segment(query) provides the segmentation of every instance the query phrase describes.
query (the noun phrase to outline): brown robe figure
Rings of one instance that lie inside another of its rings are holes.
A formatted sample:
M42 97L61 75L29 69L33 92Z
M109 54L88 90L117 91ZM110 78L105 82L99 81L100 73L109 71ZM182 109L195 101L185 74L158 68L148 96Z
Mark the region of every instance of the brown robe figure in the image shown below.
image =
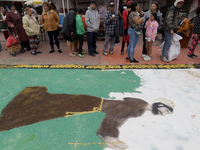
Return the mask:
M110 140L105 138L110 137L117 139L119 132L118 128L130 117L137 117L142 115L145 110L149 106L148 103L140 99L132 98L124 98L124 101L118 100L104 100L95 96L83 95L56 94L51 94L47 92L47 88L42 86L36 87L27 87L24 89L8 103L6 107L2 110L0 120L0 131L9 130L16 127L26 126L35 123L56 118L72 116L77 114L81 114L93 112L103 112L106 114L97 133L105 142L109 142ZM125 148L124 144L122 147ZM118 142L120 141L114 140Z

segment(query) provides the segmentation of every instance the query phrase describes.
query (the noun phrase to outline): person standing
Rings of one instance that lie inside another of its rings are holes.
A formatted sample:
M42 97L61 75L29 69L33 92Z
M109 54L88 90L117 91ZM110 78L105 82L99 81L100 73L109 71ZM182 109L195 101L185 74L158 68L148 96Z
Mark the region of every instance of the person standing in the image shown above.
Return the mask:
M95 56L95 54L99 54L100 53L96 51L97 47L96 45L97 35L97 31L99 30L100 20L99 14L96 8L96 2L94 1L90 1L90 6L89 6L87 11L86 12L85 18L85 22L87 26L87 39L89 55L91 56Z
M159 25L158 30L160 30L162 23L162 15L158 9L159 9L158 3L157 2L153 2L152 1L150 10L145 13L144 18L145 20L143 24L143 48L142 55L144 60L150 59L148 58L148 54L146 48L145 35L146 31L145 26L146 23L149 19L152 12L155 13L157 13L157 18L156 22L157 21Z
M6 17L6 12L7 14L6 7L5 5L1 5L0 8L0 31L3 31L4 37L6 39L6 41L9 36L7 29L7 25L5 21Z
M119 5L119 11L118 9L119 19L119 33L121 37L123 34L123 11L127 9L127 5L125 4L127 4L127 0L123 0L122 2L123 3Z
M140 32L142 32L141 26L142 28L142 23L144 22L144 18L140 18L139 14L137 13L139 9L139 5L137 1L135 1L131 4L130 8L131 6L131 12L129 13L128 20L129 24L128 33L130 38L129 43L129 45L127 51L127 55L126 60L130 60L130 63L139 63L139 61L134 58L134 56L135 48L137 44L139 39L139 35L135 33L138 32L135 30L140 29L141 29Z
M32 13L32 11L30 7L26 7L25 10L26 14L23 18L23 26L27 35L28 35L29 39L30 46L31 50L31 54L34 55L40 54L42 52L38 51L38 47L39 41L38 37L40 29L40 27L37 21L37 20Z
M112 1L109 5L109 11L107 11L104 17L105 34L105 40L104 44L103 55L107 56L108 47L109 39L110 41L110 47L109 52L112 56L113 54L113 50L115 43L116 35L120 34L119 33L119 22L117 14L114 10L115 10L115 6L113 2Z
M199 43L200 37L200 4L196 9L196 13L197 15L195 19L194 25L192 33L192 40L191 44L189 48L188 54L187 55L189 58L198 57L198 56L194 54L194 52L198 43Z
M56 45L57 46L59 54L60 53L62 53L61 49L60 51L60 46L58 38L58 27L60 22L60 18L59 17L56 13L56 12L51 9L51 5L47 2L44 2L43 5L44 12L42 13L41 22L41 23L43 27L47 32L50 42L51 50L48 52L51 53L55 52L54 47L54 40Z
M83 45L83 36L85 32L85 30L82 19L83 11L84 13L83 9L79 9L78 12L78 14L76 16L76 27L77 35L79 42L79 55L78 56L82 58L84 57L83 53L84 54L87 52L83 51L82 47Z
M171 45L171 39L173 34L177 32L178 28L179 18L179 9L182 8L183 4L184 4L184 0L176 0L173 6L169 8L169 9L165 17L164 22L162 26L162 30L164 30L165 38L164 42L165 42L162 52L161 61L169 63L169 61L166 56L167 56L167 53Z
M72 52L72 47L74 39L76 35L76 22L75 18L78 11L78 10L76 7L74 8L67 13L64 20L62 28L61 33L67 41L69 52L69 54L68 55L73 57L75 56Z
M131 9L130 10L130 6L132 2L131 0L127 2L127 9L123 11L123 16L122 14L123 18L123 35L121 47L121 55L125 54L124 53L124 49L126 41L127 43L127 48L129 44L128 26L129 26L128 23L127 18L129 13Z
M14 4L10 3L9 2L8 8L9 6L10 11L8 11L6 15L6 19L5 22L6 22L8 26L12 28L12 33L13 31L15 35L18 35L19 39L21 42L21 48L20 52L22 53L25 52L24 48L26 47L29 52L31 50L29 42L29 39L25 32L24 27L23 29L22 18L19 13L15 8Z

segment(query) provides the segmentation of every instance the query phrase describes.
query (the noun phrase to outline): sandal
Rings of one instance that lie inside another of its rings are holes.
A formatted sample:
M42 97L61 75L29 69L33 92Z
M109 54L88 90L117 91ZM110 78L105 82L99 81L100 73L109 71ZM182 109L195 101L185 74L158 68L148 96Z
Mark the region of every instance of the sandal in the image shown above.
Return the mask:
M73 54L68 54L69 56L74 57L76 56Z

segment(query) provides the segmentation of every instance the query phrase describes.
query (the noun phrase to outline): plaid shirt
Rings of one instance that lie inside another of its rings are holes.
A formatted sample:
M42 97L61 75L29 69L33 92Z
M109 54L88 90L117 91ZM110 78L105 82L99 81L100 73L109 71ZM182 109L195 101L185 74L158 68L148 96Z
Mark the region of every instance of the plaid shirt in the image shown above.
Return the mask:
M104 17L104 21L105 31L107 35L115 35L119 33L119 21L117 13L115 13L115 20L111 21L112 17L112 13L109 11L107 11Z

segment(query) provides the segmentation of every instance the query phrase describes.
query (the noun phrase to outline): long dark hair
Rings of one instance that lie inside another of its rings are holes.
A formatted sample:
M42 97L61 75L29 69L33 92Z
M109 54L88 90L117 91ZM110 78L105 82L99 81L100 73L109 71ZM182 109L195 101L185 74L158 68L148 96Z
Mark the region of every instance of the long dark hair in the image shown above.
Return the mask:
M155 4L157 8L156 10L158 13L159 6L157 2L153 1L151 4L151 5L154 4Z
M130 6L131 10L132 11L136 11L136 6L137 8L138 3L139 2L136 1L132 2Z
M157 20L157 13L154 12L150 13L154 16L154 20L158 21Z

